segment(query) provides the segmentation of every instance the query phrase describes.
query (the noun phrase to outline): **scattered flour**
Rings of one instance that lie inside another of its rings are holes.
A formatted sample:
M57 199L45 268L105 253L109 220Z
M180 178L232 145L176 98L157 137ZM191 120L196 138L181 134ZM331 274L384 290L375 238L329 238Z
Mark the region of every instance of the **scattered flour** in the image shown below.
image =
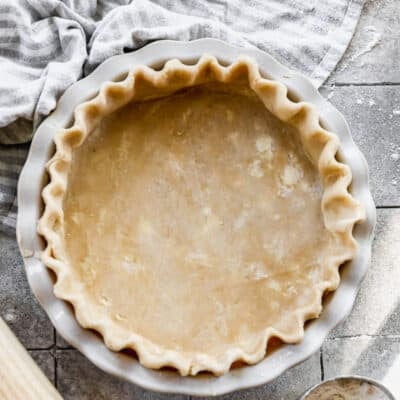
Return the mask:
M282 182L285 186L292 186L298 183L300 179L301 179L303 175L302 170L298 167L294 165L289 165L289 164L285 166L283 173L281 176Z
M260 178L264 176L264 172L261 165L261 160L254 160L250 165L248 168L248 170L249 174L253 177Z
M257 151L258 152L260 157L268 161L272 160L273 156L274 148L273 141L272 137L266 135L262 135L257 138L255 143Z
M15 322L16 318L16 316L13 310L7 310L5 314L4 315L4 320L9 323Z
M136 272L142 269L142 268L135 260L128 256L125 256L122 263L123 267L128 271L132 272Z
M199 266L205 267L209 267L211 266L208 259L207 255L200 251L196 250L194 251L189 253L186 257L186 261L188 262L197 264Z
M365 28L366 36L366 41L361 48L361 50L353 55L350 60L353 61L370 52L380 43L381 39L381 35L376 29L374 26L368 26Z
M256 281L268 278L268 274L266 270L265 269L265 265L261 262L253 262L248 265L246 277L251 280L256 280Z
M236 231L242 228L246 223L248 218L248 214L247 211L243 210L237 218L234 223L234 230Z
M327 99L329 100L330 99L334 96L335 92L335 90L336 86L334 85L332 85L330 93L327 95Z
M392 153L394 154L390 154L392 155L390 156L392 160L396 161L399 160L400 156L400 154L396 153Z
M210 207L204 207L203 206L202 211L205 216L210 216L212 213L212 211Z
M300 182L303 176L303 171L296 158L293 154L289 154L289 158L288 162L285 166L280 176L280 181L281 185L279 189L279 194L281 197L285 197L291 193L296 185Z

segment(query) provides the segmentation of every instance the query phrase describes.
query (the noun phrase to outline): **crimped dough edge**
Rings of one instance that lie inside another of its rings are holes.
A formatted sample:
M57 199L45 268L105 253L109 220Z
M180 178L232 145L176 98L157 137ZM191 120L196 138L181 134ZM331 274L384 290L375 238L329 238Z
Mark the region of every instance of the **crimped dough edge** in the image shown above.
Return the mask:
M195 375L201 371L209 371L216 375L227 373L235 361L242 361L248 364L257 363L265 357L269 338L276 337L286 343L296 343L301 341L304 335L304 324L307 320L318 317L322 309L323 292L335 290L340 282L339 267L345 261L354 257L357 250L357 244L352 233L354 225L365 218L365 209L348 191L352 176L350 168L336 159L339 148L339 138L321 127L318 113L312 104L305 102L293 102L288 98L286 86L281 83L261 77L256 62L249 57L239 57L237 61L227 66L222 66L214 56L203 55L195 65L186 65L175 59L168 61L161 70L157 71L145 66L134 66L122 82L105 82L96 97L80 105L75 109L73 127L62 130L55 135L56 152L46 166L50 178L42 193L44 204L44 212L38 223L38 231L48 244L42 254L42 262L58 276L53 291L58 298L68 301L73 305L78 322L85 328L93 329L101 334L107 347L114 351L131 348L137 353L140 363L146 367L156 369L167 367L176 368L181 375ZM133 332L126 330L110 317L104 314L94 314L79 283L74 280L71 271L60 255L63 249L63 201L67 188L68 175L74 149L80 146L102 118L135 99L135 83L141 81L163 92L172 93L180 89L212 81L231 83L244 74L247 78L249 86L258 96L268 110L279 119L297 128L304 148L317 168L324 188L321 204L325 227L330 231L341 236L351 255L344 260L330 258L329 263L331 279L315 285L314 301L306 307L289 311L298 328L289 335L268 326L254 341L253 351L248 352L239 347L232 347L222 359L203 353L188 354L164 348Z

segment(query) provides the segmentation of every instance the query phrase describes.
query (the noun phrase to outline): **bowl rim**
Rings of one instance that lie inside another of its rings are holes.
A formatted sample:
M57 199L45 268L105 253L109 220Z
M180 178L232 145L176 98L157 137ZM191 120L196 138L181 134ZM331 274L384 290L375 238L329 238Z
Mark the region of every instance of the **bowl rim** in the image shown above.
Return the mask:
M316 389L324 384L344 379L353 379L369 383L379 388L384 394L388 396L388 400L396 400L394 396L391 392L387 387L377 380L369 377L358 375L339 375L332 378L327 379L316 384L309 388L298 400L307 400L307 396L311 394Z
M159 392L188 394L197 396L218 395L267 383L288 369L309 357L318 350L331 330L348 315L354 303L359 288L370 262L373 233L376 220L376 209L369 189L367 164L364 157L352 139L348 126L342 114L322 97L309 79L291 71L266 53L254 48L239 48L215 39L201 39L188 42L164 40L151 43L132 53L114 56L105 61L90 74L67 89L58 101L56 109L39 126L33 138L28 156L19 178L18 193L17 241L23 258L29 284L32 291L48 315L59 334L101 369L145 388ZM41 192L46 178L45 165L54 151L53 138L56 131L67 126L73 118L73 111L77 105L95 96L103 82L120 79L134 65L158 66L175 57L187 64L197 61L204 53L213 55L222 63L231 63L241 56L249 56L255 59L263 76L279 81L287 86L291 95L301 100L312 103L318 110L323 126L337 134L341 142L340 158L352 169L353 179L350 191L355 198L364 204L366 211L366 220L356 226L353 233L360 247L354 259L342 268L340 286L325 303L321 316L307 324L303 341L295 345L286 344L257 364L235 369L220 377L208 376L182 377L173 372L151 370L141 366L138 361L124 354L113 352L106 347L101 337L81 327L76 321L72 307L54 296L52 276L40 259L40 252L43 248L43 242L35 229L42 212Z

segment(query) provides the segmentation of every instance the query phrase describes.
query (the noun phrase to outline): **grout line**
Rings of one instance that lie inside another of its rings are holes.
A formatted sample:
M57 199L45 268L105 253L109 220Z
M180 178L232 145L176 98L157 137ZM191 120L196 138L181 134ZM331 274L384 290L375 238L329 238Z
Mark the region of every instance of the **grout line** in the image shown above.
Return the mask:
M399 209L400 207L400 205L385 205L381 206L376 206L376 209Z
M66 344L56 344L56 346L55 346L57 350L70 349L74 349L74 347L67 342L66 343L68 344L64 345Z
M369 83L353 82L355 83L349 82L334 82L332 83L322 85L325 86L330 86L343 87L354 86L363 87L390 86L400 86L400 82L375 82Z
M78 350L71 346L69 347L58 347L54 350L61 351L67 351Z
M57 353L55 350L54 355L54 384L56 388L57 390L58 388L58 375L57 366L58 362L57 357Z
M27 351L37 352L42 351L48 351L65 350L75 350L75 348L71 346L67 347L57 347L52 345L52 346L45 348L27 347L26 348Z
M57 335L56 330L53 326L53 331L54 349L53 353L54 361L54 383L56 390L58 386L57 363L57 342Z
M368 338L374 338L391 339L395 339L400 338L400 335L394 334L395 335L391 335L367 334L359 334L355 335L346 335L333 337L327 338L328 341L332 341L336 340L347 339Z
M25 349L29 352L35 352L46 351L50 351L54 349L54 347L52 346L48 348L27 348Z
M321 377L321 381L324 381L325 377L324 367L323 360L323 349L321 346L320 351L320 363Z
M45 348L31 347L26 347L26 350L31 351L50 351L54 349L56 347L53 345L50 346Z

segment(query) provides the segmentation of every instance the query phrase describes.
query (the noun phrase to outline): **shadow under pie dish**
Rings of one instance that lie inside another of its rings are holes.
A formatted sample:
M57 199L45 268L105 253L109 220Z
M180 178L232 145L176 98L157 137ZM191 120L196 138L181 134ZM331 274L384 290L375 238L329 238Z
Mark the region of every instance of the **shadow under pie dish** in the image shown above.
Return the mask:
M38 229L48 244L42 255L43 262L56 273L55 295L73 304L80 325L100 332L108 348L116 351L128 348L135 350L141 363L148 368L174 367L183 375L194 375L201 371L209 371L217 375L226 373L235 361L253 364L264 358L269 338L276 337L286 343L297 343L303 338L304 322L320 315L323 293L336 289L339 283L338 267L355 256L357 245L352 235L353 225L364 218L364 207L350 195L351 170L337 159L338 137L320 127L318 113L310 103L289 101L285 85L261 77L255 62L248 58L242 58L227 66L222 66L212 56L204 56L194 65L185 65L175 60L169 61L159 72L144 66L134 67L123 82L105 84L97 97L76 108L73 126L55 134L56 152L48 164L50 181L43 191L45 207Z

